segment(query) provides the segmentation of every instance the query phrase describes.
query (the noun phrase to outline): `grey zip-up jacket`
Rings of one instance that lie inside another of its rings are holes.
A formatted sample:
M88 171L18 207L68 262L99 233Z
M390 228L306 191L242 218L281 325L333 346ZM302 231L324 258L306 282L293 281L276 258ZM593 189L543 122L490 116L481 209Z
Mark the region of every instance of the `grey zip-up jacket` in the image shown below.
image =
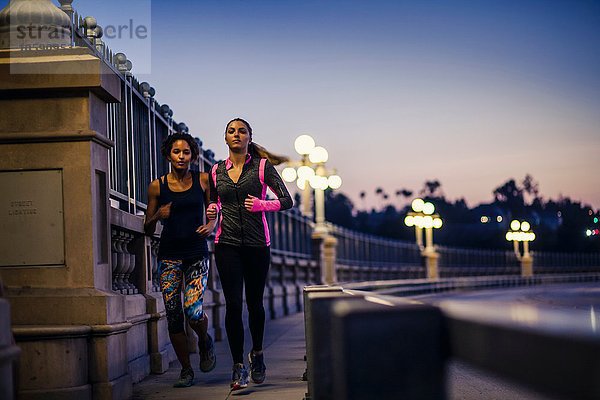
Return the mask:
M240 246L270 246L269 228L266 219L265 212L282 210L291 208L293 203L290 195L281 178L271 163L266 159L253 157L248 154L240 176L238 182L234 183L227 172L233 165L229 158L214 165L209 175L210 187L210 206L216 205L217 209L220 210L219 225L214 242ZM244 202L249 194L256 197L251 212L245 208ZM266 200L267 186L278 197L274 200Z

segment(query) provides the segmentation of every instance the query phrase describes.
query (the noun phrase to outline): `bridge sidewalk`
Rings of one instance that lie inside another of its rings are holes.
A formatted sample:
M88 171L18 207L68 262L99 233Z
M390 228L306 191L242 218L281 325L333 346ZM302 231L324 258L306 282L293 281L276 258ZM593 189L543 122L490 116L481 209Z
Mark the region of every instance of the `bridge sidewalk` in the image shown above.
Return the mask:
M304 359L305 352L304 321L302 312L276 320L268 320L264 339L265 362L267 366L267 380L262 384L258 385L250 383L248 388L231 393L229 399L292 400L302 400L307 390L306 382L301 380L306 367ZM197 354L191 356L196 376L195 385L189 388L173 388L172 384L177 380L180 370L180 364L176 362L172 363L168 371L160 375L151 375L133 387L133 400L156 400L160 399L179 400L195 399L216 400L225 400L230 392L229 387L232 363L228 345L226 339L216 343L217 366L212 372L205 374L198 370L199 358ZM245 331L246 351L251 348L249 331Z

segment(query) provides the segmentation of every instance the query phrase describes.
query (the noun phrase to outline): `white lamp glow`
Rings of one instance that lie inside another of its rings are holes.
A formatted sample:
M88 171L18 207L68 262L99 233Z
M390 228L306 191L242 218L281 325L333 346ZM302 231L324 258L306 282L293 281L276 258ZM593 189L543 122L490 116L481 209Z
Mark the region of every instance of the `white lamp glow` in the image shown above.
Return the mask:
M283 179L287 182L292 182L296 180L297 176L296 170L291 167L287 167L282 170L282 175Z
M328 186L332 188L333 189L338 189L340 188L342 184L342 180L340 176L336 175L330 175L328 179Z
M307 180L308 180L312 177L315 176L315 172L311 167L307 166L302 166L298 168L297 173L298 179Z
M517 220L513 220L510 225L510 228L514 231L518 231L520 228L520 222Z
M417 198L412 201L411 206L414 212L421 212L425 203L422 199L418 198Z
M424 214L429 215L433 214L435 210L435 206L431 203L429 202L427 202L423 204L422 210Z
M309 154L309 160L313 163L323 163L327 162L328 158L328 153L326 149L320 146L317 146L312 149Z
M295 150L296 150L298 154L305 155L310 153L311 151L315 146L315 142L313 138L309 135L299 135L301 136L297 137L294 143Z

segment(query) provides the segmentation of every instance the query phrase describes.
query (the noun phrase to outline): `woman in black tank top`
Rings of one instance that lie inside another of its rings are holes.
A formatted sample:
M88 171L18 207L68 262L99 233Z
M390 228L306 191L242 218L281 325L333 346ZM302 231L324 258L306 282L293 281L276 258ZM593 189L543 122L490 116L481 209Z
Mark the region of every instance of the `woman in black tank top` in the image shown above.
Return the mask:
M174 387L187 387L193 384L194 375L187 348L187 338L184 328L184 310L190 325L197 334L199 339L198 345L200 350L200 371L208 372L214 369L216 362L213 341L207 332L208 319L202 308L204 291L208 278L209 262L206 238L214 229L216 224L214 220L203 223L206 203L208 205L208 174L191 171L189 165L197 160L199 153L199 146L190 134L177 133L167 137L161 148L162 155L171 163L171 172L152 182L148 190L148 203L144 228L147 235L153 235L158 221L163 225L158 254L158 273L167 315L169 336L182 368L179 380L175 383ZM184 305L182 308L181 293L183 289L184 295Z

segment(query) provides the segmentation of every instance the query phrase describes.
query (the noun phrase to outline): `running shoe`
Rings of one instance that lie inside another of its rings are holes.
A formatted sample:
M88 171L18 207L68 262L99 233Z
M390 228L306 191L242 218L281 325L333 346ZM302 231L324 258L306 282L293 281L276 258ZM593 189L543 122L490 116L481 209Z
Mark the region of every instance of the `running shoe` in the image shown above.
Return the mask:
M199 365L200 370L205 373L212 371L216 365L216 358L214 344L212 337L207 333L207 339L204 347L199 343L200 364Z
M249 364L250 374L252 381L257 384L260 384L264 382L266 374L266 367L264 363L264 357L263 353L256 355L251 351L248 356L249 360Z
M173 387L178 388L189 387L193 385L194 381L194 373L192 368L185 368L181 370L181 371L179 379L173 386Z
M240 363L233 364L232 380L230 386L232 390L237 390L245 388L248 386L248 372L244 364Z

